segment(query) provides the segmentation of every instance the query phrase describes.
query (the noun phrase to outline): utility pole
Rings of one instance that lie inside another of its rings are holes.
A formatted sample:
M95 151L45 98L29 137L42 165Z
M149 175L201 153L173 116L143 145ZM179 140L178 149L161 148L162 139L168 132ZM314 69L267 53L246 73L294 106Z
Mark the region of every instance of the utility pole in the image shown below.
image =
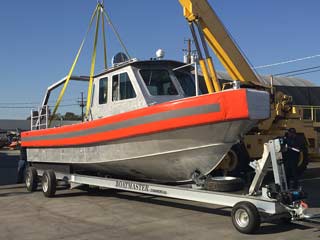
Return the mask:
M185 39L184 42L187 43L187 49L183 49L183 50L186 54L185 53L186 58L186 62L187 64L191 63L191 56L192 52L191 47L191 41L193 41L189 38L190 39Z
M194 59L196 55L196 50L192 50L192 46L193 40L189 38L190 39L185 39L184 42L187 43L187 49L182 49L183 52L185 52L184 59L184 61L187 65L188 64L192 63L195 59Z
M191 63L191 39L188 39L187 42L187 49L188 59L188 63Z
M81 92L81 97L79 101L78 100L79 105L81 108L81 117L83 123L84 120L84 108L86 105L84 98L83 92Z

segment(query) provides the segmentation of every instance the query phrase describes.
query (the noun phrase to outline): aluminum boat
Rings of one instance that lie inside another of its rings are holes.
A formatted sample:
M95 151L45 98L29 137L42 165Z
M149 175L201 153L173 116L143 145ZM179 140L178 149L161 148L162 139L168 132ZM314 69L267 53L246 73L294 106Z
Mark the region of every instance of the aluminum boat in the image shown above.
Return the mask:
M27 148L28 163L44 169L53 168L57 171L66 171L74 173L84 171L89 174L163 182L182 182L192 180L193 173L197 171L205 175L215 169L228 151L257 121L268 118L270 113L269 93L247 88L233 88L211 94L202 94L196 87L195 80L188 67L183 67L184 63L165 60L157 60L143 61L131 60L117 65L94 77L92 103L88 120L82 123L52 128L38 129L22 133L22 146ZM38 123L43 119L39 113Z

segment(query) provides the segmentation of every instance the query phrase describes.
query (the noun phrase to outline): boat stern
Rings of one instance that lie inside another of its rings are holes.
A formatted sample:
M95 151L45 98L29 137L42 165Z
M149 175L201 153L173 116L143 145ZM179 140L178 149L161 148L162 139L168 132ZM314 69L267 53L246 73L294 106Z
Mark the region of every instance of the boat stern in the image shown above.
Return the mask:
M270 96L268 92L251 89L246 89L247 102L249 114L249 119L256 120L262 120L266 119L270 117Z

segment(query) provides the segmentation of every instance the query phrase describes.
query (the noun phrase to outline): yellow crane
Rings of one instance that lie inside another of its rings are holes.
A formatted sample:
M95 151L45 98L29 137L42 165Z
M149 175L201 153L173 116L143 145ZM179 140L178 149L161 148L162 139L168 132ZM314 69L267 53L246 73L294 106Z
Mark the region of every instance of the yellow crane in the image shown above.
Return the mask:
M220 91L221 89L214 67L213 62L208 50L207 44L209 45L226 70L233 80L238 80L247 84L262 85L257 76L233 40L225 27L215 12L210 5L207 0L178 0L183 7L184 15L188 22L194 39L195 45L199 55L199 62L209 93L216 91ZM195 28L198 29L200 40L199 42L195 29ZM201 50L200 43L202 44L203 50ZM204 52L205 58L203 56L202 52Z
M270 118L260 122L256 131L244 136L244 142L243 146L249 157L254 158L261 156L263 143L268 140L284 134L287 127L293 127L299 130L305 143L309 139L317 139L318 134L315 127L309 127L308 123L301 118L301 111L297 112L295 108L292 108L292 112L287 112L282 109L291 109L292 97L283 94L278 98L279 92L275 92L270 86L263 85L259 78L246 59L211 6L207 0L178 0L183 8L184 15L189 24L191 31L199 57L199 63L209 93L216 91L220 91L221 89L214 67L213 62L208 50L207 44L209 45L221 63L225 68L232 80L238 80L247 85L258 87L262 87L266 89L270 89L272 99L271 108L271 114ZM299 168L303 171L308 162L308 149L311 153L315 151L306 146L304 151L301 154L301 159L299 163ZM235 167L240 162L239 155L236 160L232 162L237 154L231 150L231 154L227 157L230 162L225 165ZM199 30L197 35L195 29ZM286 100L291 98L291 102ZM318 142L318 139L313 142ZM204 52L204 58L202 52ZM200 41L198 40L199 35Z

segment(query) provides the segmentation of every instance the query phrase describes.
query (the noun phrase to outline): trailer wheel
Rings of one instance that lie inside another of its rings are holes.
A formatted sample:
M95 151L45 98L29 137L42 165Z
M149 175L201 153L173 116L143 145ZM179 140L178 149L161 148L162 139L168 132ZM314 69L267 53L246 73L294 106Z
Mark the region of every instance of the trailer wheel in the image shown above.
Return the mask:
M36 191L38 184L38 177L37 170L33 167L28 167L27 172L26 170L25 182L27 190L27 191L32 192Z
M53 170L48 170L44 172L42 178L42 189L44 196L50 198L54 196L56 191L56 178L55 174Z
M244 183L242 179L240 178L225 176L222 176L218 177L213 177L206 180L205 185L205 189L211 191L226 192L237 191L242 189L244 185Z
M239 202L233 207L231 216L232 218L232 222L234 226L238 231L242 233L249 234L256 232L259 229L260 225L260 216L256 206L249 202Z

